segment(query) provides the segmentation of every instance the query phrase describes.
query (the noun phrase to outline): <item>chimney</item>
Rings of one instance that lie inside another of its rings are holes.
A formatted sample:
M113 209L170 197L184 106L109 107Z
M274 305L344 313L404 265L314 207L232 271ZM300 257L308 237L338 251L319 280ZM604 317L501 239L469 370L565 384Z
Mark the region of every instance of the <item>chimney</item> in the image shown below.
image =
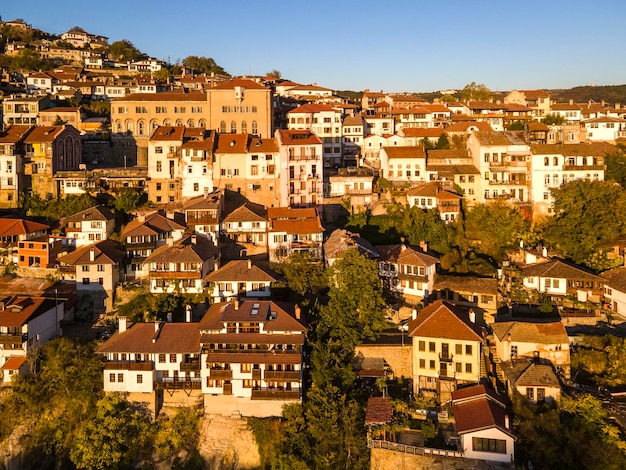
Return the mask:
M239 309L239 300L234 300L234 309L237 310Z
M91 248L89 252L89 259L92 263L95 259L95 249L93 248Z
M296 319L300 320L301 318L301 309L299 305L297 303L294 308L295 308L295 315Z
M510 429L510 422L509 415L505 415L504 420L504 425L506 429Z
M190 323L192 318L192 306L189 304L187 304L185 310L185 321L188 323Z
M544 246L542 250L542 255L543 257L547 257L548 255L547 247Z
M417 314L417 310L415 309L413 309L411 314L412 318L412 320L416 320Z
M154 323L154 331L157 332L159 331L160 323L159 319L158 321L157 319Z
M428 243L426 241L422 240L421 242L420 240L420 247L422 250L422 251L426 253L428 250Z
M574 100L572 99L570 99L569 102L570 105L573 105L574 104Z
M172 312L168 312L167 315L167 322L170 323L172 322L173 315Z
M470 309L468 313L469 315L469 319L471 323L476 323L476 315L474 310L472 309Z
M252 266L251 261L251 259L248 259L247 262L247 269L250 270Z
M195 234L191 236L191 243L192 245L196 245L197 243L197 237Z
M123 333L126 331L127 327L127 317L125 316L121 316L119 317L118 318L118 329L119 333Z

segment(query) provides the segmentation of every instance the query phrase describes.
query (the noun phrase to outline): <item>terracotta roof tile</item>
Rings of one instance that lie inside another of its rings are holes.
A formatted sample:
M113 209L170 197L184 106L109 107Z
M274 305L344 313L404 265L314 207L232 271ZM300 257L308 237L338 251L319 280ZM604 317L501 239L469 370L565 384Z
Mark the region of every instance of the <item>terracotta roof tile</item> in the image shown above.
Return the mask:
M535 155L552 155L577 156L604 156L605 153L611 153L617 150L617 146L604 142L595 142L591 143L582 143L562 145L552 144L530 144L531 152Z
M36 222L23 219L0 218L0 237L9 236L26 235L31 233L48 230L50 226Z
M372 397L368 399L365 420L365 425L378 424L387 424L392 421L393 411L390 399L387 397Z
M321 144L322 142L320 138L309 130L281 130L277 130L280 137L280 142L284 145L302 145Z
M246 203L238 207L225 217L223 221L224 223L247 222L267 222L267 212L265 208L254 203L246 202Z
M387 147L383 147L381 151L384 151L389 159L396 158L414 158L425 159L426 155L423 148L419 146L389 146Z
M155 331L155 323L137 323L129 325L126 331L121 333L117 332L98 349L98 353L118 353L122 352L131 353L200 353L200 332L198 323L173 323L159 322L159 332Z
M480 328L477 324L470 322L468 312L442 300L438 300L419 311L415 320L409 321L409 335L414 336L451 339L473 341L482 341Z
M126 256L125 252L119 249L119 244L112 240L104 240L98 243L78 248L64 256L58 258L59 262L70 266L83 265L112 264L116 264L123 260ZM94 256L92 261L90 253L93 248Z
M601 282L605 279L599 276L586 271L579 267L568 264L558 259L553 259L543 263L534 264L526 266L521 269L521 273L525 278L532 277L548 277L552 278L579 279L586 279Z
M295 315L295 304L263 300L254 301L248 300L240 302L216 303L211 305L209 309L200 322L199 327L205 334L211 331L217 332L222 329L224 322L251 321L263 323L263 330L269 333L276 332L287 332L304 333L307 325L302 317L299 321Z
M215 255L217 250L211 241L204 236L199 235L188 236L171 245L165 245L158 248L146 259L145 263L202 263L208 260ZM195 243L192 242L195 236Z
M237 282L241 281L256 282L274 282L278 280L278 274L266 267L253 262L250 260L232 260L217 270L208 274L205 279L209 282Z
M67 217L62 221L67 222L97 221L106 221L114 219L114 216L110 208L101 205L99 206L94 206Z
M510 334L511 341L516 342L526 342L542 344L564 344L569 342L568 336L564 326L560 321L547 323L510 321L508 322L497 322L492 324L491 327L494 333L500 340L504 340Z
M258 83L251 80L244 79L234 78L221 83L212 88L217 90L226 89L233 89L236 87L244 87L250 89L264 89L268 90L268 88Z

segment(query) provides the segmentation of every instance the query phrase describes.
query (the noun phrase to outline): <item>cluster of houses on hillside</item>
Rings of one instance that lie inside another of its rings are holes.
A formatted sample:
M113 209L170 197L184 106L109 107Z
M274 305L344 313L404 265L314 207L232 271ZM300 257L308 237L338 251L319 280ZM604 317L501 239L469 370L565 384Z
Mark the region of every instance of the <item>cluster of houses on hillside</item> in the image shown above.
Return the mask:
M9 295L0 300L0 370L3 383L28 370L27 353L62 332L62 321L72 317L78 298L90 298L95 313L114 311L117 287L133 281L154 294L201 294L212 300L206 312L187 310L184 321L131 322L120 316L116 333L98 349L104 358L104 390L129 393L132 400L149 403L155 413L167 402L202 402L207 410L251 416L279 416L282 404L300 400L308 358L303 351L308 325L299 305L276 300L272 287L284 280L271 267L298 252L310 253L330 267L345 251L355 249L377 263L382 283L403 305L388 318L398 325L375 342L360 346L353 367L363 381L384 377L409 379L413 395L428 395L454 411L458 447L466 457L507 462L514 460L514 438L505 396L519 393L531 402L557 401L571 376L567 325L626 315L626 267L598 275L553 256L520 246L496 278L441 274L439 255L427 245L374 245L359 235L327 224L331 206L348 206L353 213L375 205L389 186L401 191L409 206L437 210L444 221L454 223L463 202L469 206L497 200L526 207L530 213L552 214L552 189L576 180L604 181L606 158L626 136L626 108L604 103L556 103L544 90L515 90L497 101L424 100L417 95L364 91L361 103L352 103L327 88L270 77L201 76L188 70L168 83L157 83L152 74L163 65L154 60L125 64L134 78L122 77L103 60L108 38L73 29L62 36L62 44L41 44L40 54L70 63L53 70L3 74L0 141L0 209L15 209L24 193L51 199L83 194L112 195L129 190L147 194L151 208L138 209L125 227L116 226L116 213L100 204L62 219L58 228L14 216L0 219L0 260L23 278L58 278L62 283L37 295ZM529 304L542 295L559 305L551 313L528 317L510 293L513 283L526 292ZM110 115L94 117L75 102L110 100ZM384 424L389 416L384 411L366 424ZM6 54L18 53L20 44L8 43ZM3 24L18 28L31 27L18 21ZM609 256L623 256L619 246Z

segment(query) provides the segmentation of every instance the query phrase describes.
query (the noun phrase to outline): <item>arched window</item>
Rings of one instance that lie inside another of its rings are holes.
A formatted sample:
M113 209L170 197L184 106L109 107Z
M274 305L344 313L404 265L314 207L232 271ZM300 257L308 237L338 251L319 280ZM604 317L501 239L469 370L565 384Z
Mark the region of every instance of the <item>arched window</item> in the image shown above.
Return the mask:
M558 174L554 174L553 177L553 185L558 186L559 182L558 179L559 181L559 176Z
M195 123L193 119L189 119L187 123L187 127L191 128L195 127Z
M259 134L258 133L258 126L257 121L253 120L252 123L251 133L255 135Z
M154 119L150 121L150 130L153 131L158 127L158 122Z
M127 132L132 133L133 133L134 127L133 122L129 120L130 121L126 121L125 125L126 129Z
M206 129L206 120L202 119L200 119L198 123L198 127Z
M230 127L230 131L231 133L235 133L237 132L237 128L236 123L235 121L231 121Z
M246 134L247 132L247 123L245 120L241 122L241 132L242 134Z
M544 181L545 185L550 185L550 176L548 173L546 176L545 174L545 178Z
M137 124L138 135L144 135L145 131L145 123L143 120L139 120Z
M554 166L558 166L558 157L553 157L553 164Z
M163 126L171 126L171 121L169 119L165 119L163 122Z
M175 125L176 126L183 126L183 123L181 119L177 119Z
M116 131L116 132L120 133L123 132L123 128L122 123L119 119L118 121L117 119L115 127Z
M219 130L220 133L226 133L226 125L225 121L221 121L220 123Z
M549 166L549 157L545 157L544 160L544 166Z

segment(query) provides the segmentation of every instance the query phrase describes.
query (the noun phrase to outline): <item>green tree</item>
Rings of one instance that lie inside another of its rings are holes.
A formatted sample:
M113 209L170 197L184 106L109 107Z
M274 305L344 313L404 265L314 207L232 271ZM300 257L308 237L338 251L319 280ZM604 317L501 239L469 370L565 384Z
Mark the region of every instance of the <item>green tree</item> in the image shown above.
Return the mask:
M120 62L130 62L138 60L146 56L134 46L132 42L126 39L113 42L109 47L108 52L109 57L113 60Z
M15 55L10 66L14 70L26 69L29 70L38 70L42 68L43 62L38 52L34 50L30 49L22 49Z
M542 121L544 124L549 125L560 125L565 124L566 120L562 115L556 114L549 114L549 115L545 117Z
M327 285L324 266L321 260L317 258L308 252L295 252L284 262L276 268L286 277L288 287L301 296L307 296L316 297L326 289Z
M159 83L169 83L172 77L172 72L167 68L164 67L159 70L153 73L153 78Z
M434 149L436 148L436 144L433 143L429 138L425 137L426 138L421 139L419 143L420 146L423 147L424 150L429 150Z
M614 181L618 183L623 187L626 187L626 155L622 149L620 149L614 152L608 153L605 156L605 162L606 166L605 177L605 181Z
M200 56L189 56L182 60L182 63L184 66L189 68L198 73L203 73L210 74L212 73L229 75L222 67L217 64L213 58L204 57Z
M117 211L127 214L141 206L146 201L147 197L142 198L142 194L133 189L127 188L119 192L116 196L114 202L114 206Z
M448 137L446 133L442 133L438 140L436 144L436 149L447 149L451 148L451 146Z
M57 115L55 121L53 122L53 126L62 126L66 124L67 122L68 121L64 121L59 115Z
M119 469L128 467L139 457L142 450L146 444L150 429L148 416L144 413L134 410L120 394L108 394L96 404L96 413L94 419L85 424L78 433L70 454L71 459L77 469Z
M555 216L549 220L542 235L546 241L577 263L587 263L603 241L612 239L623 233L626 227L626 190L621 186L611 182L591 181L576 181L552 190Z
M492 96L492 91L483 84L477 84L476 82L472 82L466 85L461 91L461 96L463 100L468 101L488 101Z
M178 454L185 450L187 454L192 453L197 447L199 436L199 430L200 418L197 409L189 407L182 407L177 409L173 417L161 419L157 430L154 435L153 444L155 451L171 465L177 458Z
M525 128L525 124L521 121L519 120L511 122L507 127L507 130L512 131L518 131L526 129Z
M273 71L267 73L266 75L273 78L278 79L280 79L282 76L281 72L279 70L275 69L271 70Z

